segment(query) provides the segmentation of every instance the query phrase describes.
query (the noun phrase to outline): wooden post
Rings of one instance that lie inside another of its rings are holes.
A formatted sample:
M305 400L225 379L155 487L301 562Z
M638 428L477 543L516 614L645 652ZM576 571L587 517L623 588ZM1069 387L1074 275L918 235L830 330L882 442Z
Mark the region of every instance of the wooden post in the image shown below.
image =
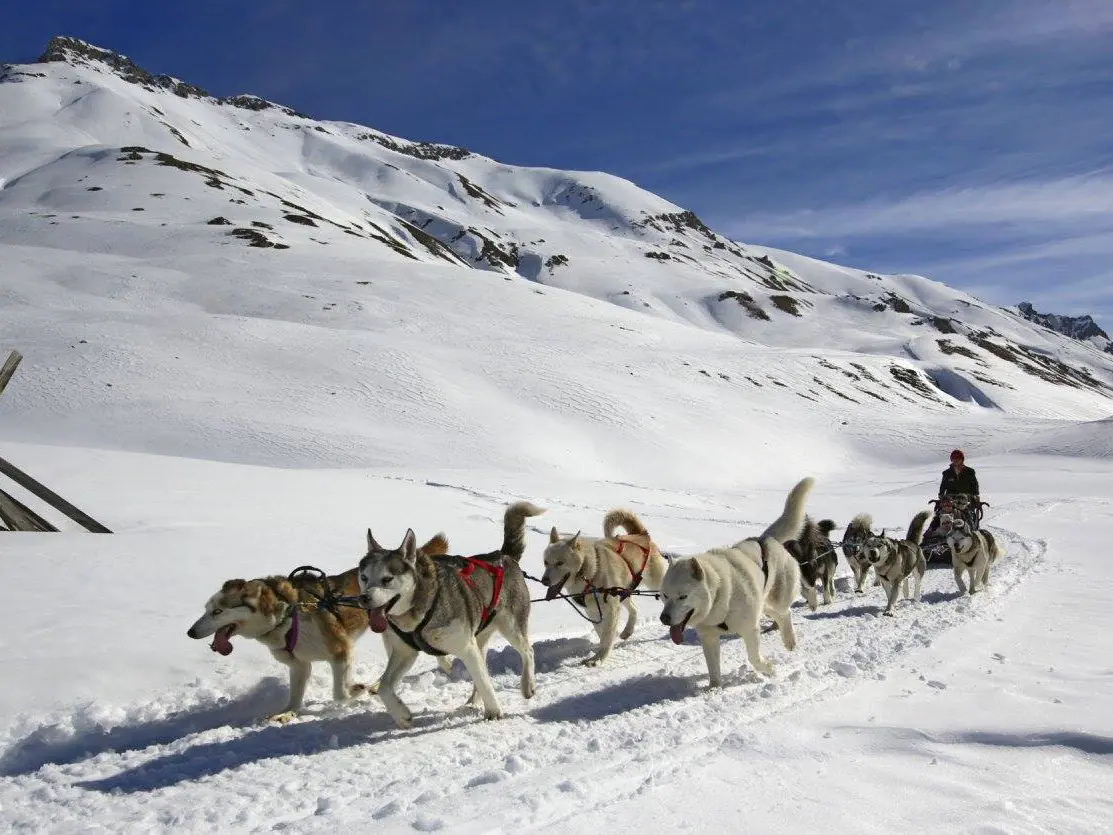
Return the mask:
M0 457L0 472L13 480L21 486L91 532L98 533L112 533L109 529L56 494L4 459Z
M28 531L57 532L58 529L5 491L0 490L0 517L11 531Z
M0 394L2 394L7 385L17 368L23 357L18 351L13 350L0 369Z

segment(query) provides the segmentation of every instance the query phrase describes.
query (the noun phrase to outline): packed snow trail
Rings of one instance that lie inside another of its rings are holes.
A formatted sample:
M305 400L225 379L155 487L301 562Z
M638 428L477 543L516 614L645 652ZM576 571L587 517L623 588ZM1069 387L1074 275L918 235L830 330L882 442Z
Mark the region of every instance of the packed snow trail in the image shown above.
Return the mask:
M232 694L199 684L186 692L164 693L133 709L88 707L51 723L13 733L0 757L0 822L15 829L77 830L89 820L110 821L116 829L184 829L195 831L327 830L349 821L420 830L491 831L490 809L498 808L499 826L508 830L543 826L639 795L675 778L741 728L807 702L844 692L862 678L882 678L897 665L915 665L915 651L956 624L990 617L1043 554L1044 545L1000 530L1008 551L986 594L959 597L949 568L929 569L921 603L901 602L893 619L879 616L884 602L879 588L857 597L841 577L837 602L812 614L800 605L796 611L798 651L786 653L775 632L762 637L778 670L771 680L750 671L737 638L724 639L725 688L707 692L705 662L693 630L679 649L668 641L652 599L641 600L642 626L601 668L580 667L591 642L585 638L536 637L538 695L527 706L517 693L517 654L508 647L489 651L489 661L507 718L498 722L481 722L476 711L459 709L471 690L465 677L449 679L427 659L422 670L407 679L404 696L416 713L412 730L398 731L376 698L335 709L326 703L310 704L315 713L286 726L260 724L257 718L282 697L285 679L269 678L248 692ZM368 681L378 672L362 664L357 673Z

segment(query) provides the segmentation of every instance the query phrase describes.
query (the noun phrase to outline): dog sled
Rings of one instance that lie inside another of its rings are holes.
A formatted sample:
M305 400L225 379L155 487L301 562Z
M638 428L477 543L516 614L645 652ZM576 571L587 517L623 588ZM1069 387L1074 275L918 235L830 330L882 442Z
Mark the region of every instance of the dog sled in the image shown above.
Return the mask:
M984 508L991 506L977 497L962 493L949 493L938 499L929 500L929 504L934 505L934 514L921 545L928 563L950 562L950 553L946 541L954 520L961 520L969 530L979 530L984 513Z

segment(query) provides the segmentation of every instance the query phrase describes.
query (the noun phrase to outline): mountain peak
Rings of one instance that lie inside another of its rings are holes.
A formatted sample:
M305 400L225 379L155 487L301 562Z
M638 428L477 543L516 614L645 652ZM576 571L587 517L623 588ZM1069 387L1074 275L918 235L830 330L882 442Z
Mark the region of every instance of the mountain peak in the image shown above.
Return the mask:
M138 65L129 58L113 51L99 47L72 36L54 36L49 42L43 55L38 59L38 63L64 62L71 64L100 64L129 82L151 89L167 90L183 98L191 97L208 98L209 94L203 89L167 75L151 73Z
M1103 351L1113 354L1113 343L1108 335L1093 319L1090 315L1070 316L1038 312L1030 302L1020 302L1017 308L1023 318L1080 341L1088 342Z

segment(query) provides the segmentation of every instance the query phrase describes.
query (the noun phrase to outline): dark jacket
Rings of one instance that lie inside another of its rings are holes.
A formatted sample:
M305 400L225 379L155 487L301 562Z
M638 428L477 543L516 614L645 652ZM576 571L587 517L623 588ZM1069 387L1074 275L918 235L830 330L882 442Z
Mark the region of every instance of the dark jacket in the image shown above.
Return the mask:
M976 496L980 495L979 486L974 469L968 466L964 467L961 473L956 472L952 465L943 471L939 492L940 497L950 493L962 493Z

